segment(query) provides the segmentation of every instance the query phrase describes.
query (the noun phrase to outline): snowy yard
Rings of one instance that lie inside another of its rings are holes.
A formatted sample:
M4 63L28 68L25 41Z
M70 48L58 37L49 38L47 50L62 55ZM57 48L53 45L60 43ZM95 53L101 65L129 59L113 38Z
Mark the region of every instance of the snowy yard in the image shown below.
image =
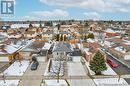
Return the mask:
M71 86L96 86L92 79L68 79L68 81L70 85Z
M19 80L5 80L6 83L4 83L4 80L0 80L0 86L18 86L19 82Z
M82 64L79 62L76 62L72 63L67 63L68 67L68 76L86 76L86 74Z
M22 76L26 70L29 65L29 61L26 61L24 60L20 62L19 61L15 61L11 66L4 71L4 75L7 76Z
M56 76L59 71L59 75L62 76L64 75L64 65L63 67L64 63L62 60L60 64L60 61L53 61L52 59L52 64L50 70L50 72L48 71L50 60L49 60L45 71L44 76ZM60 70L58 69L60 68ZM60 67L60 66L61 66L62 67Z
M119 82L118 79L119 78L103 78L101 79L94 79L94 83L95 82L97 86L101 86L101 85L103 86L108 85L106 86L111 86L118 85L116 86L120 85L125 86L129 84L122 78L121 78Z
M102 74L107 75L117 75L115 71L107 64L106 63L107 69L108 70L102 71Z
M65 80L59 80L59 83L57 83L57 80L45 80L45 86L68 86Z
M102 74L107 75L117 75L113 69L106 63L107 69L108 70L102 71ZM89 62L86 62L85 64L87 67L91 75L95 75L95 74L91 69L90 71Z

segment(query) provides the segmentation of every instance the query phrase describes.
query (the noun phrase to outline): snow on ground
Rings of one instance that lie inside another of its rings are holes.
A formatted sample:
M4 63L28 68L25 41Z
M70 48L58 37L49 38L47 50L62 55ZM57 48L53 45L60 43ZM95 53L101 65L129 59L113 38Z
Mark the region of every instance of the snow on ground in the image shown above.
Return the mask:
M106 63L107 69L108 70L103 71L102 74L107 75L117 75L115 71Z
M91 75L95 75L95 73L91 70L89 66L89 62L85 62L86 67L87 67L90 74Z
M51 44L49 43L45 43L45 44L42 48L42 49L49 50L51 46Z
M6 45L4 48L4 50L5 50L10 54L11 54L18 50L18 49L10 45Z
M45 71L44 76L56 76L58 72L60 72L61 73L58 75L63 76L64 74L64 67L63 66L64 62L62 61L61 60L61 64L59 61L56 61L52 60L52 65L49 73L49 71L48 71L50 60L49 60ZM60 71L59 70L60 64L62 65L61 66Z
M29 28L29 24L13 24L12 23L11 28L21 28L21 27L25 28Z
M45 85L48 86L68 86L65 80L59 80L59 83L57 83L57 80L45 80Z
M94 43L95 41L96 40L90 38L86 40L88 41L86 42Z
M125 53L127 51L121 46L119 46L115 48L114 49L120 52Z
M6 83L4 83L4 80L0 80L0 86L18 86L19 82L19 80L5 80Z
M96 86L92 79L67 79L68 83L69 81L70 86Z
M102 71L102 74L107 75L117 75L113 69L106 63L107 69L108 70ZM87 67L91 75L95 75L95 74L91 69L90 71L89 62L86 62L85 64Z
M108 85L110 86L111 84L112 86L116 85L120 85L124 86L129 84L122 78L121 77L119 81L117 80L120 78L103 78L101 79L93 79L97 86L105 85L103 86Z
M33 42L31 41L33 40L27 40L25 43L24 41L25 45L21 45L17 44L17 45L12 44L8 45L7 44L4 48L5 51L6 49L7 53L11 54L22 48L24 48Z
M73 63L67 63L68 67L68 76L86 76L85 70L84 69L81 63L79 62L75 62Z
M20 62L19 61L15 61L11 66L4 71L4 75L7 76L22 76L26 70L29 65L29 61L26 61L24 60Z

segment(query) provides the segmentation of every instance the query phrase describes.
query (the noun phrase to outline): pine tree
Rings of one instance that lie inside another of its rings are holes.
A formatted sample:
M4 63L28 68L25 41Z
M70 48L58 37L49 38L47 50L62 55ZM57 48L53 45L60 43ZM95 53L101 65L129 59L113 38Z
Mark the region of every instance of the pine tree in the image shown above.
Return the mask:
M56 41L60 41L59 40L60 35L58 33L56 36Z
M64 41L68 40L67 39L66 35L64 35Z
M30 28L34 27L33 26L30 22L29 27Z
M60 36L60 41L63 41L63 35Z
M105 62L104 56L99 52L101 51L97 51L94 57L93 56L93 60L90 61L90 69L95 72L96 75L101 75L101 71L107 70L107 68Z
M94 34L93 33L89 33L87 38L91 38L94 39Z

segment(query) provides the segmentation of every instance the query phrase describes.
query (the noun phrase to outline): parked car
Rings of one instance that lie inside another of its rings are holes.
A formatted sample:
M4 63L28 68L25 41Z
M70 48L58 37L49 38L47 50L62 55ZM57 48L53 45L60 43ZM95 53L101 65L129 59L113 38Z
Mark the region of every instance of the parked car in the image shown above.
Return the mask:
M117 68L119 65L115 63L112 63L114 62L110 59L107 59L107 63L111 65L113 68Z
M39 62L38 61L34 61L31 66L31 70L36 70L39 64Z

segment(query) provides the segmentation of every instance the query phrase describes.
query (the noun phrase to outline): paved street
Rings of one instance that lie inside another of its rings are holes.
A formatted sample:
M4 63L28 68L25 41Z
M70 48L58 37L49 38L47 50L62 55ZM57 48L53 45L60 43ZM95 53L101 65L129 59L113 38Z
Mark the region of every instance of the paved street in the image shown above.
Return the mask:
M126 66L121 63L113 58L111 57L113 56L108 55L108 58L112 59L114 63L118 64L119 66L116 68L112 68L117 74L121 74L119 73L124 74L130 74L130 69Z
M107 58L109 58L113 60L113 63L115 63L119 65L117 68L110 67L118 74L125 75L127 74L130 74L130 68L129 68L120 62L115 59L115 57L114 57L105 51L103 49L103 53L104 51L107 55Z

